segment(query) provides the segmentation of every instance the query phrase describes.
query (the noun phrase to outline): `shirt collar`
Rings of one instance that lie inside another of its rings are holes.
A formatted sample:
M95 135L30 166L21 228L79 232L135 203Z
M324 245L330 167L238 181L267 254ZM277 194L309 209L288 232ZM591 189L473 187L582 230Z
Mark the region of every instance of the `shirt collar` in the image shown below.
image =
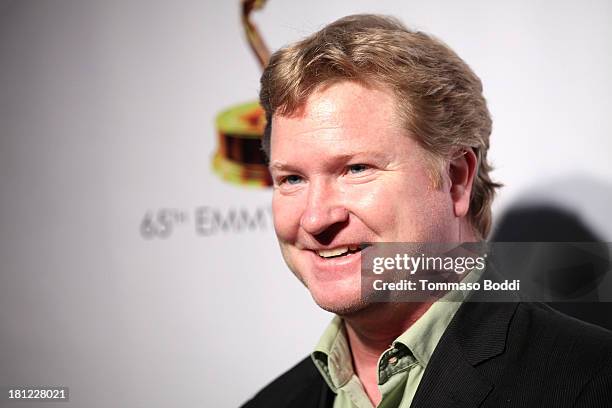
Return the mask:
M335 392L349 381L354 372L350 350L343 321L339 316L335 316L322 335L311 356L317 368L332 390Z
M452 319L464 300L469 296L470 292L461 290L455 290L447 293L441 298L432 304L428 310L407 330L398 337L393 343L393 345L401 344L409 349L417 361L422 367L426 367L439 341ZM460 282L467 283L474 283L478 281L482 274L482 270L473 270Z
M436 302L410 327L393 342L393 349L408 348L418 363L425 369L439 341L447 327L464 300L469 296L469 292L456 290L449 292ZM349 381L354 374L352 359L343 321L339 316L335 316L325 330L311 355L313 362L331 389L335 392ZM473 270L461 281L467 283L477 282L483 271ZM384 367L390 354L388 350L381 355L379 362L379 367Z

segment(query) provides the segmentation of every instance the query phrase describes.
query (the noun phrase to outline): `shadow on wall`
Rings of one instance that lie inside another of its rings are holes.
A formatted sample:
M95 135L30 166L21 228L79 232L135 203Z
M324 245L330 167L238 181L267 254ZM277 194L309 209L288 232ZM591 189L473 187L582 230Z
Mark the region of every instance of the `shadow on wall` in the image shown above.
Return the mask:
M586 242L601 243L601 252L605 252L607 258L609 250L604 242L575 212L563 209L553 203L543 204L533 204L514 205L500 218L491 237L491 242ZM580 302L550 302L550 306L564 313L574 317L603 327L612 330L612 302L599 302L597 291L591 291L587 297L583 297ZM586 257L597 257L597 255L585 255L585 258L573 264L579 266L572 268L566 276L548 281L556 283L557 287L550 287L550 292L561 292L567 289L558 285L587 287L596 288L603 275L610 272L606 268L595 270L591 267L598 264L596 259L586 259ZM531 271L536 275L541 271Z

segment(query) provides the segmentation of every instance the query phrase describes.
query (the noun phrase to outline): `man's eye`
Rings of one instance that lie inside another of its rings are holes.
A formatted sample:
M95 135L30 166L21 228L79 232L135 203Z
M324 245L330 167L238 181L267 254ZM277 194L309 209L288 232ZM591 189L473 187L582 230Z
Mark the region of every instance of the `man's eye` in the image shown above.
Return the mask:
M348 168L348 172L352 174L357 174L366 171L368 168L368 166L364 164L353 164L355 165L350 165Z
M290 185L292 185L299 184L302 180L303 179L299 176L295 175L289 175L285 177L284 177L282 181Z

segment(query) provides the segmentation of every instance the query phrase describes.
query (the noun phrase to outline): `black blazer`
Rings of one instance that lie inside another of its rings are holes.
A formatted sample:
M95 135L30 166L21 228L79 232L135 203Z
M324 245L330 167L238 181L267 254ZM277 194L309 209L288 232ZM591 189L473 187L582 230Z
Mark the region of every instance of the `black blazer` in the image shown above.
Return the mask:
M600 328L566 316L540 303L480 303L468 302L461 306L442 337L432 356L414 397L411 407L443 408L448 407L538 407L612 407L612 332ZM334 395L308 357L267 386L242 408L273 408L277 407L306 408L332 408Z

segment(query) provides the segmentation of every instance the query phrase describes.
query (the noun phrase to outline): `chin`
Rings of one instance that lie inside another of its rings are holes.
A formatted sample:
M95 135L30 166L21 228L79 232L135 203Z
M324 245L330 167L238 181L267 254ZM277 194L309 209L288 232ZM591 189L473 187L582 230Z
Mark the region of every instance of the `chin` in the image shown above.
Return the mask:
M327 311L342 316L350 315L361 311L367 308L372 303L365 299L361 298L360 286L355 287L354 285L347 287L342 287L342 285L333 285L335 287L328 287L332 285L325 285L322 287L314 288L311 286L307 285L313 299L318 306Z
M341 316L346 316L353 315L366 309L369 305L369 303L360 299L356 299L351 302L326 302L318 300L313 297L318 306L327 311L335 314Z

